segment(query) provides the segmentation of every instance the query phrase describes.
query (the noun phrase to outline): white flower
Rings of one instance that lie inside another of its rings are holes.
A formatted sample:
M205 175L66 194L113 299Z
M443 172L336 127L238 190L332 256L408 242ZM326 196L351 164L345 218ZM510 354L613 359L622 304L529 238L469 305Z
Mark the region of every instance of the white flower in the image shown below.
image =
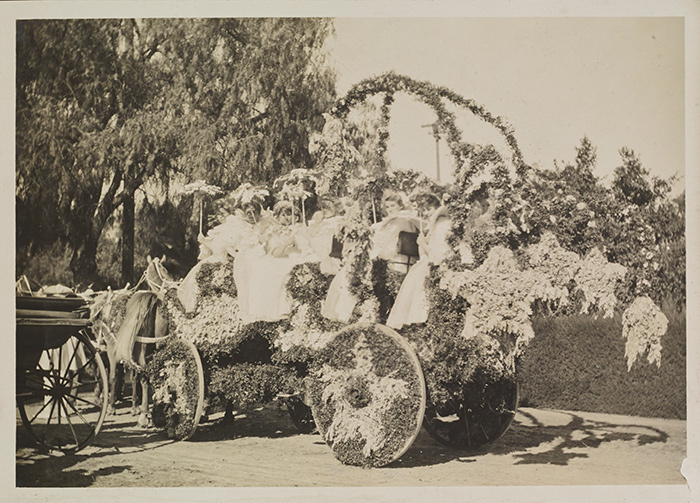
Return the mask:
M595 221L592 220L587 223L587 227L592 228L596 228L597 226Z
M622 318L623 328L623 336L626 340L625 352L629 371L639 355L648 351L647 359L649 363L655 363L659 368L661 357L661 338L666 332L668 325L668 319L648 296L637 298L623 314Z
M576 206L577 209L579 210L583 210L587 208L587 204L584 202L579 202Z
M623 265L609 263L598 248L593 248L581 263L581 267L575 276L576 288L584 294L584 301L581 312L588 313L592 307L597 305L603 312L605 317L612 317L617 300L615 294L617 282L623 279L627 269Z

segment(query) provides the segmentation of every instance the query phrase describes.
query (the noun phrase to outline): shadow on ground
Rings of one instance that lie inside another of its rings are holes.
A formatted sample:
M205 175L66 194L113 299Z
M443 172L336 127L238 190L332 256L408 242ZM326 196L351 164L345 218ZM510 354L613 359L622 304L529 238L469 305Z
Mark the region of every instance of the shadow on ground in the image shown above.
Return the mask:
M463 463L473 463L486 454L513 457L513 464L568 465L572 459L589 457L589 450L611 442L619 441L641 445L667 442L668 434L660 429L641 425L622 425L601 421L594 421L570 412L556 412L557 424L545 424L538 419L539 414L520 409L517 418L503 437L477 451L472 452L450 448L436 441L422 429L411 448L399 459L386 467L390 469L437 465L456 460ZM95 477L128 471L131 467L127 464L121 464L91 472L81 469L69 470L75 465L85 460L158 449L173 442L161 431L152 428L143 430L136 425L136 419L125 410L109 418L91 445L83 451L68 456L43 453L37 449L20 424L17 428L16 483L18 487L85 487L93 484ZM273 407L238 415L231 425L219 419L201 424L189 442L200 443L230 441L240 438L251 437L275 439L300 435L284 409ZM322 438L316 434L308 434L309 443L324 445Z
M39 448L19 422L16 429L16 486L21 487L86 487L92 485L97 476L106 475L127 471L132 467L128 465L119 465L94 471L70 468L88 459L93 460L110 456L156 450L176 441L168 439L165 432L152 427L143 429L137 425L137 418L130 413L130 408L124 403L117 407L116 414L107 417L100 430L89 446L75 454L65 455L59 452L49 453ZM188 442L197 443L228 441L246 437L268 438L273 439L294 436L300 434L291 421L286 410L278 407L268 407L237 415L232 423L225 422L221 418L200 423L194 435ZM309 435L310 443L321 438L316 435Z
M666 443L669 434L659 429L643 425L622 425L601 421L588 420L574 413L564 412L556 413L561 418L565 417L569 419L565 424L551 425L543 424L532 413L520 410L518 416L509 429L501 438L475 452L449 448L433 439L423 431L406 454L389 467L409 467L443 463L456 459L466 463L473 462L480 456L487 454L499 456L511 456L515 458L514 464L534 464L567 465L572 459L589 457L587 450L615 441L632 442L639 446L654 443Z

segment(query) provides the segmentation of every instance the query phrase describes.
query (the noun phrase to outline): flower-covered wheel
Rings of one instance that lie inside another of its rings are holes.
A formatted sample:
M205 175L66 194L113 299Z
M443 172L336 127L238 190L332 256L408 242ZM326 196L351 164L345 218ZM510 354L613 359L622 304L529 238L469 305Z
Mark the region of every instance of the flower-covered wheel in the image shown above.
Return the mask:
M195 433L204 409L204 379L202 363L196 347L189 341L176 337L171 337L154 353L147 366L148 382L153 388L152 420L155 426L166 430L168 437L177 440L187 440Z
M315 360L313 369L306 381L314 420L321 435L339 460L345 464L361 466L383 466L399 458L411 445L420 430L426 404L426 388L420 364L414 351L402 337L392 330L382 325L359 323L340 331Z
M454 448L469 450L476 450L493 442L499 438L507 431L515 416L518 400L518 385L513 377L505 376L495 382L487 383L476 382L467 384L464 388L464 399L437 404L427 403L423 424L430 435L441 443Z

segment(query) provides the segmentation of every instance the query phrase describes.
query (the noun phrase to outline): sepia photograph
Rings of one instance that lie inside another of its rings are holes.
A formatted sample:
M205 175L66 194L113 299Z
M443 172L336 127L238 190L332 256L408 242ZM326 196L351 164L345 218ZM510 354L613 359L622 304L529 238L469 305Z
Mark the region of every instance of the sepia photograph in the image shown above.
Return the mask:
M238 501L426 501L699 501L697 338L687 338L686 326L697 322L698 150L698 1L635 4L626 1L522 5L437 2L139 2L6 2L0 31L5 92L3 209L8 227L5 307L6 339L3 433L4 484L17 501L146 499ZM14 284L16 324L12 329L9 292Z

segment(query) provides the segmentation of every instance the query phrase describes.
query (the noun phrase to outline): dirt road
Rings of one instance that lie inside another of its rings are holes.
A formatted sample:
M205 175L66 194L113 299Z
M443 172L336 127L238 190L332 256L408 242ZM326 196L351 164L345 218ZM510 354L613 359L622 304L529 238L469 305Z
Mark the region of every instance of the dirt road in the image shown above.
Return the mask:
M185 442L171 442L160 432L137 428L133 417L124 409L107 421L92 445L73 456L48 456L35 450L21 427L17 428L16 483L18 487L195 487L364 486L476 486L626 484L686 484L679 471L686 451L686 422L682 421L522 408L510 430L485 452L467 454L444 447L422 431L409 451L389 466L377 469L363 469L339 464L318 434L303 435L297 432L283 409L271 406L237 418L234 425L227 426L216 420L201 425L192 439Z

